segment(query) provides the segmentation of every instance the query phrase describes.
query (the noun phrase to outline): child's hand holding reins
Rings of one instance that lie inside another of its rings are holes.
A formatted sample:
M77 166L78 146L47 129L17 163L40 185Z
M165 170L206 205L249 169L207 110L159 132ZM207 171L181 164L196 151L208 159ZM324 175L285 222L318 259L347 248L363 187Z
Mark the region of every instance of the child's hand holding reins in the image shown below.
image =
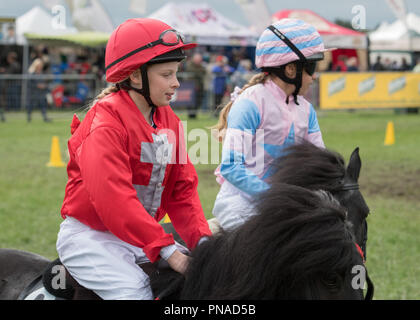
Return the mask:
M178 272L182 274L184 274L188 266L189 262L191 258L177 250L167 259L168 263L173 270Z

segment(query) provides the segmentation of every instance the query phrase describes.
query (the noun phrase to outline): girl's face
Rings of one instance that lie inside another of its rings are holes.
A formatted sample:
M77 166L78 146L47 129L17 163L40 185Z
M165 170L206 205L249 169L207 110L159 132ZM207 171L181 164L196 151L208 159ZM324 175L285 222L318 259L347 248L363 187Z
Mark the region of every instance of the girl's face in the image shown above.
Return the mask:
M164 106L168 105L177 88L179 88L180 85L176 76L180 62L170 62L154 64L150 65L148 69L149 87L151 100L158 106Z
M303 69L302 76L302 82L301 87L298 94L300 95L304 95L308 92L309 88L313 82L316 78L316 74L310 75L307 73L305 69ZM291 63L286 66L285 72L288 77L294 79L296 76L297 69L295 63ZM292 87L293 88L289 90L292 92L295 90L295 86L291 85Z

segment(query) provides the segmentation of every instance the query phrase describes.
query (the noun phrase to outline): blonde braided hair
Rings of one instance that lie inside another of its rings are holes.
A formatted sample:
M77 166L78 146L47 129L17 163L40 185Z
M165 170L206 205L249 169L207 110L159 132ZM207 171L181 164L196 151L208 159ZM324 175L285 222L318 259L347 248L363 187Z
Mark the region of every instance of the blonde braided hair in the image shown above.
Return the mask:
M129 79L128 78L116 84L113 84L110 86L102 90L95 98L91 104L88 108L89 109L93 107L97 101L112 93L117 92L120 90L121 90L121 85L128 81L129 83Z
M98 94L94 100L99 100L103 98L109 94L119 91L119 87L118 89L117 85L113 84L113 85L108 87L104 89Z
M227 128L227 118L234 101L231 101L223 107L220 113L218 123L214 126L210 128L216 131L215 136L219 141L219 142L223 141L224 136ZM269 74L265 72L261 72L253 76L246 85L243 86L239 92L239 94L240 94L248 88L257 84L264 83L269 76Z

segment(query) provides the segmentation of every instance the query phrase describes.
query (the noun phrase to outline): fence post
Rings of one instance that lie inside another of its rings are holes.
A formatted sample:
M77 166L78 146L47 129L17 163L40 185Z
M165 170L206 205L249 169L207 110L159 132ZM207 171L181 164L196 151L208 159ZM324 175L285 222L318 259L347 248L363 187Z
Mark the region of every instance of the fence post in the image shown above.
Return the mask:
M23 76L21 84L22 84L21 93L21 102L20 109L26 109L27 91L27 79L29 63L29 45L24 43L23 50L22 75L24 75Z

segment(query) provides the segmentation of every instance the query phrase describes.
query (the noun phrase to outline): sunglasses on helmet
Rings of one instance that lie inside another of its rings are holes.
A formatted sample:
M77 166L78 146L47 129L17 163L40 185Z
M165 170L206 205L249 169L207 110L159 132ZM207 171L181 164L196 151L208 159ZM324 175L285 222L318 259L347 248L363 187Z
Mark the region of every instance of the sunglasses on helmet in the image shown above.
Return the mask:
M181 42L185 44L186 44L185 37L175 30L173 29L169 29L164 31L160 34L159 39L149 43L145 45L130 52L109 64L105 69L106 70L123 60L139 52L144 50L155 46L161 44L167 46L175 46L179 44Z

